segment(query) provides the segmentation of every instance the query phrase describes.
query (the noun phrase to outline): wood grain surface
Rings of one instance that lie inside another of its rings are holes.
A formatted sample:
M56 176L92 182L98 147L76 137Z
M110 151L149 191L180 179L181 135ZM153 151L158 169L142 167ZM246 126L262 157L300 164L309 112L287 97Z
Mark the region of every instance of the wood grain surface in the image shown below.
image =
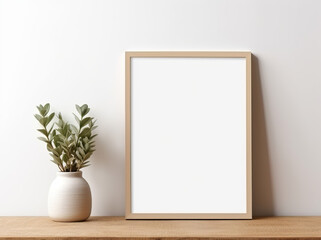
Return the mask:
M251 220L125 220L124 217L92 217L88 220L84 222L64 223L58 222L54 222L47 217L0 217L0 239L50 239L55 240L66 239L70 240L77 239L147 239L195 239L199 238L216 239L321 239L321 217L272 217L258 218Z

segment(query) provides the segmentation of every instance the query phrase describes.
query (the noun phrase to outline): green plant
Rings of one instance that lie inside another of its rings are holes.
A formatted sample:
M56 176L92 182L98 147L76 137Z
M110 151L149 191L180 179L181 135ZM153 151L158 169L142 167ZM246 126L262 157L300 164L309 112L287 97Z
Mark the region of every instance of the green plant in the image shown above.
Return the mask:
M78 124L78 127L63 120L61 113L57 115L54 113L49 113L50 109L50 103L46 104L37 106L39 113L34 115L41 125L43 127L37 130L45 136L38 137L41 141L45 142L48 150L52 159L51 161L57 165L60 171L65 172L74 172L78 171L82 168L89 166L89 159L95 150L95 144L94 139L98 134L92 134L93 130L97 128L95 124L94 118L86 116L90 110L87 104L80 106L76 105L76 109L79 115L73 114ZM57 116L57 122L51 123L55 116Z

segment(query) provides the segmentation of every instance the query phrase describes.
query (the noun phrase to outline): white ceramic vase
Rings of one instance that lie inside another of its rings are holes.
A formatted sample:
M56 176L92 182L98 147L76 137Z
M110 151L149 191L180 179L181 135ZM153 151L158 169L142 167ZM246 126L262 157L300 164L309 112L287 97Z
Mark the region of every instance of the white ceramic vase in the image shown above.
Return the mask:
M58 172L56 177L52 183L49 191L48 202L48 210L49 216L52 220L57 221L84 221L90 216L92 203L90 187L86 180L82 176L82 172L80 171L78 172Z

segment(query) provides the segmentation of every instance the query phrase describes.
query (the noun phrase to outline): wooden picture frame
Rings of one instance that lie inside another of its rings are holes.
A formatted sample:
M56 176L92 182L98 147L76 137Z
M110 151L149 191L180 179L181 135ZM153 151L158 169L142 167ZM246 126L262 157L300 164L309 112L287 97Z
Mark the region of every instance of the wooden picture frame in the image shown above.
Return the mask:
M252 219L252 185L251 124L251 52L125 52L126 101L126 141L126 219Z

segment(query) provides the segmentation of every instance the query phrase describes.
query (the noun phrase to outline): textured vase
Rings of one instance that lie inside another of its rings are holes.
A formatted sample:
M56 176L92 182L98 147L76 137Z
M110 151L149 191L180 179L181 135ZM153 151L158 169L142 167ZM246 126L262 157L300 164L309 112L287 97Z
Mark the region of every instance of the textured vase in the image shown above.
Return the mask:
M91 194L90 188L87 182L82 176L82 172L81 171L77 172L57 172L57 175L55 179L52 183L49 191L48 202L48 213L50 218L55 221L84 221L90 216L92 203Z

